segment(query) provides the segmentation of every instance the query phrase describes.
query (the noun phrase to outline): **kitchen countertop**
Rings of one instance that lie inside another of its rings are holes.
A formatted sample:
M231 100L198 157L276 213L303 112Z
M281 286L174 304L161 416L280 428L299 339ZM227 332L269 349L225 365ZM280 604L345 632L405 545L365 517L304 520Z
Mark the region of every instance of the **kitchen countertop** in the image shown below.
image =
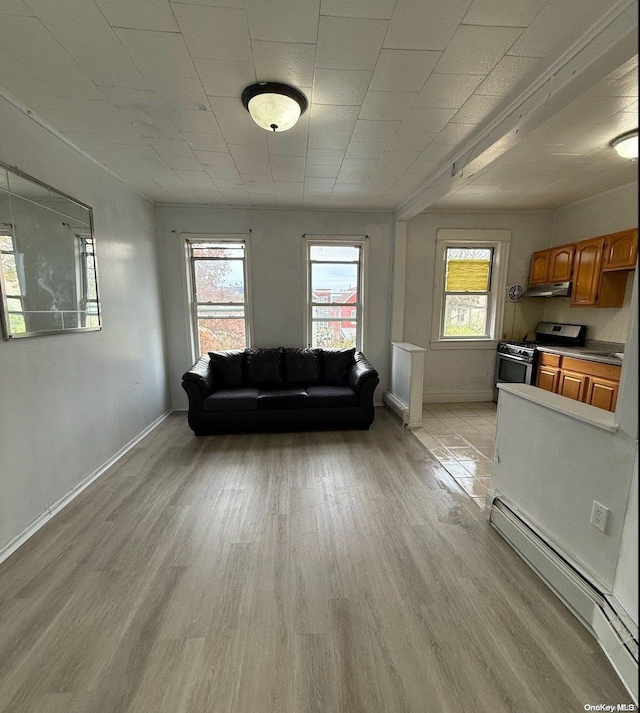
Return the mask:
M538 351L576 358L607 364L621 366L624 359L614 356L617 353L623 353L624 348L624 344L608 343L595 344L579 347L538 346ZM605 355L601 352L607 352Z

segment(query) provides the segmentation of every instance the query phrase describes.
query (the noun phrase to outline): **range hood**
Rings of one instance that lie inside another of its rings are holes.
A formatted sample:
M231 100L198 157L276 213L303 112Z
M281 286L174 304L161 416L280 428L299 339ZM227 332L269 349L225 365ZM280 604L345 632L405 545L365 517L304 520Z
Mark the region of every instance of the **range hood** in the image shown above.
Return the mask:
M568 297L571 293L571 282L558 282L556 283L548 283L530 286L528 290L524 292L523 297Z

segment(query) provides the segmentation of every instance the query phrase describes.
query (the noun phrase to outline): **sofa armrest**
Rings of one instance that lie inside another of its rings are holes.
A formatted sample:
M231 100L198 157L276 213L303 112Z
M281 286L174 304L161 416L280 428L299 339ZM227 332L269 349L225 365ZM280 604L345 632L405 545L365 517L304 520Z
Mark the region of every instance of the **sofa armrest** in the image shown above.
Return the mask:
M203 399L211 393L215 387L214 378L209 367L209 356L205 355L200 357L196 363L183 376L183 387L190 393L194 389L186 389L186 381L190 386L194 384L197 388L199 393Z
M378 373L361 352L355 352L355 361L348 374L348 382L352 389L358 394L362 391L364 384L371 379L378 379ZM378 380L376 384L380 382Z

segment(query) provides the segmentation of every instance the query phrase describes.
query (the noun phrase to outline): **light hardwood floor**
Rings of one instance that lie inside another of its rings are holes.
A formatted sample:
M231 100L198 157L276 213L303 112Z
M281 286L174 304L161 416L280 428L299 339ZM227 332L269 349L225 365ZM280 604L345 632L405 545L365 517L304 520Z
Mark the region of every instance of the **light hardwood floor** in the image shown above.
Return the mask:
M219 713L417 713L582 711L585 704L631 702L594 640L486 522L484 515L415 439L387 413L380 410L370 431L192 437L183 414L175 413L0 567L0 711L15 713Z

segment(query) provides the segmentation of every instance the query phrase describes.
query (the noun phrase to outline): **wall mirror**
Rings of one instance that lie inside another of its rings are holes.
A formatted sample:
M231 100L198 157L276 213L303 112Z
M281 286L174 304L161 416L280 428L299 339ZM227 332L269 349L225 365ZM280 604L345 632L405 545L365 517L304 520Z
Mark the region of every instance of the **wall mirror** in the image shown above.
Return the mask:
M12 168L0 163L0 307L4 339L11 339L67 332L93 331L101 329L94 236L91 208Z

